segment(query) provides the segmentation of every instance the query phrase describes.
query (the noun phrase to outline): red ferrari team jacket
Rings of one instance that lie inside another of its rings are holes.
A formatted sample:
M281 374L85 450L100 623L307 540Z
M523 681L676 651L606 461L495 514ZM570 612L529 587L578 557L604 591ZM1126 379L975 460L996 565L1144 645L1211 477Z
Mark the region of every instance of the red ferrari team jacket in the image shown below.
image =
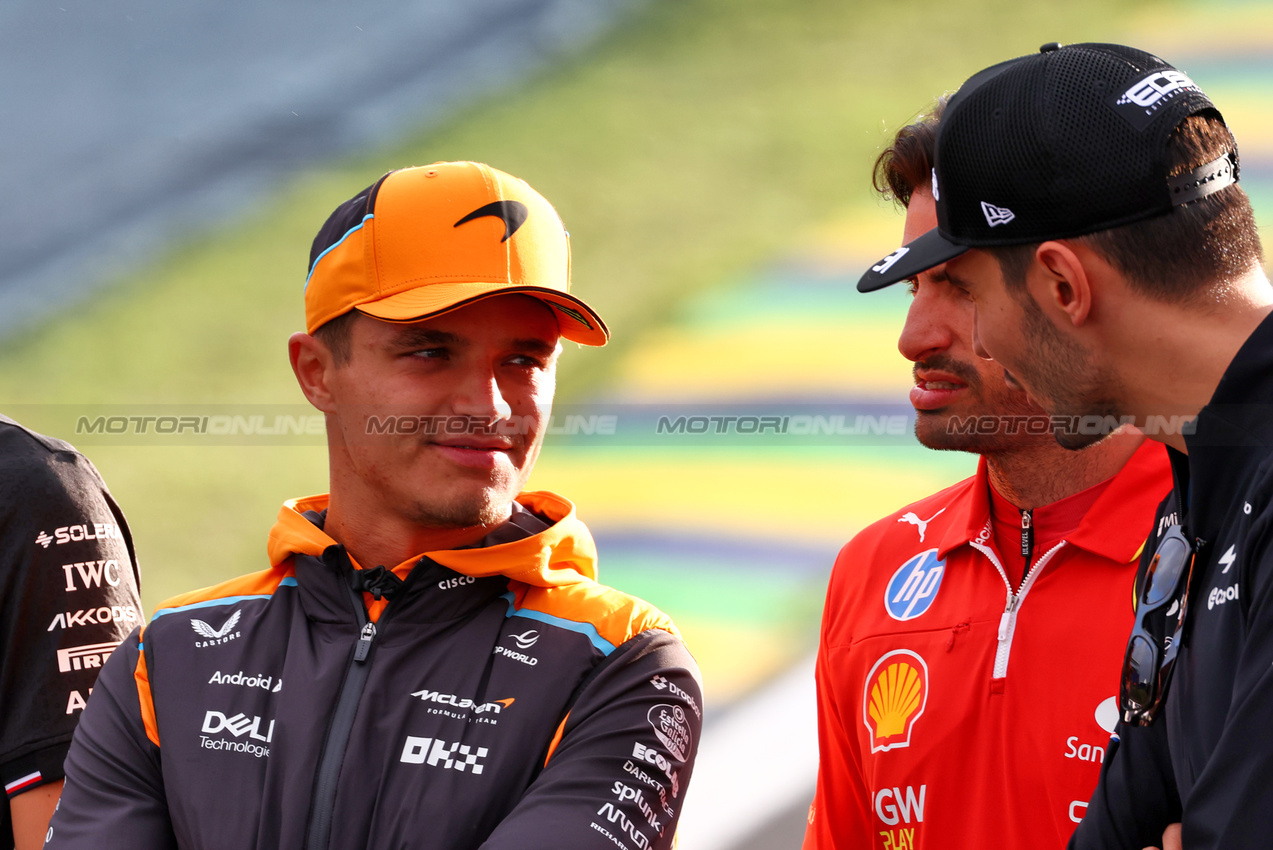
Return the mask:
M1034 555L1028 574L1014 587L995 547L985 461L974 476L873 524L844 546L830 580L817 664L820 767L804 848L943 848L1061 848L1086 810L1115 721L1120 668L1132 620L1132 590L1137 558L1158 504L1172 485L1164 448L1149 442L1140 448L1096 500L1072 534Z

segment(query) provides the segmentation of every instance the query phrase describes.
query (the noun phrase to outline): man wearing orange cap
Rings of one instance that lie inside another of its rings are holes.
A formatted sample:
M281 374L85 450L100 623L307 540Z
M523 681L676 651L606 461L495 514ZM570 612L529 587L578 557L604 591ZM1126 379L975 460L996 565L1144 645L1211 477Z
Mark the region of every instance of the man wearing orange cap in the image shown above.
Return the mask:
M354 847L519 848L670 848L698 742L701 694L696 667L668 617L642 601L596 584L596 548L569 501L548 492L523 492L548 424L560 338L601 346L609 334L596 312L568 292L569 240L552 206L521 180L476 163L440 163L392 172L337 209L315 239L305 297L308 333L290 338L291 363L305 396L327 417L331 494L287 501L269 537L269 568L170 600L120 647L103 670L66 763L67 784L46 845L52 848L350 848Z

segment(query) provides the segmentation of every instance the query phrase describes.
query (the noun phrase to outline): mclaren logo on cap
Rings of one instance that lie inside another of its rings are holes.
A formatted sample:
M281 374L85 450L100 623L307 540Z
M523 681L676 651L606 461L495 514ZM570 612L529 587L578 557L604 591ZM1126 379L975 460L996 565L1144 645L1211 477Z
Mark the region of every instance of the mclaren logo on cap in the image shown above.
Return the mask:
M513 200L501 200L489 203L471 212L455 223L454 227L458 227L470 221L487 216L500 218L505 224L505 233L500 242L507 241L525 222L529 213L528 209L523 203Z
M995 206L986 202L982 201L980 205L988 224L991 228L1001 225L1009 223L1015 218L1015 214L1008 208Z

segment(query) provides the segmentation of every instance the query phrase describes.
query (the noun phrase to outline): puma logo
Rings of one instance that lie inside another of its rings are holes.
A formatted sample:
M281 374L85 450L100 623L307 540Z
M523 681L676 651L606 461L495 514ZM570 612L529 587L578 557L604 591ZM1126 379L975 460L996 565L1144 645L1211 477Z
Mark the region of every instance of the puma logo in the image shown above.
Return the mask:
M908 512L897 520L900 523L908 523L916 526L919 536L920 543L923 543L925 539L926 529L929 523L947 509L943 508L926 520L922 520L913 512Z

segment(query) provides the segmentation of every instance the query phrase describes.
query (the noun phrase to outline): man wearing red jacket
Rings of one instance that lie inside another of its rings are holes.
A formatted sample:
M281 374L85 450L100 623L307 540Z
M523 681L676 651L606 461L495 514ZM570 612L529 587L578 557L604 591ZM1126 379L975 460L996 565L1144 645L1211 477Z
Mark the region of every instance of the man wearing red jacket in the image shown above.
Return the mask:
M1171 482L1164 451L1136 433L1119 433L1078 455L1057 445L1049 421L997 364L976 357L972 346L973 307L937 266L910 280L913 301L898 345L914 364L917 438L931 449L977 452L981 458L976 475L882 519L856 536L840 553L830 581L817 663L820 766L805 848L982 848L1061 847L1083 816L1117 717L1118 676L1132 617L1132 585L1142 541ZM906 207L905 242L937 226L930 172L940 104L934 113L903 129L876 163L876 187Z

